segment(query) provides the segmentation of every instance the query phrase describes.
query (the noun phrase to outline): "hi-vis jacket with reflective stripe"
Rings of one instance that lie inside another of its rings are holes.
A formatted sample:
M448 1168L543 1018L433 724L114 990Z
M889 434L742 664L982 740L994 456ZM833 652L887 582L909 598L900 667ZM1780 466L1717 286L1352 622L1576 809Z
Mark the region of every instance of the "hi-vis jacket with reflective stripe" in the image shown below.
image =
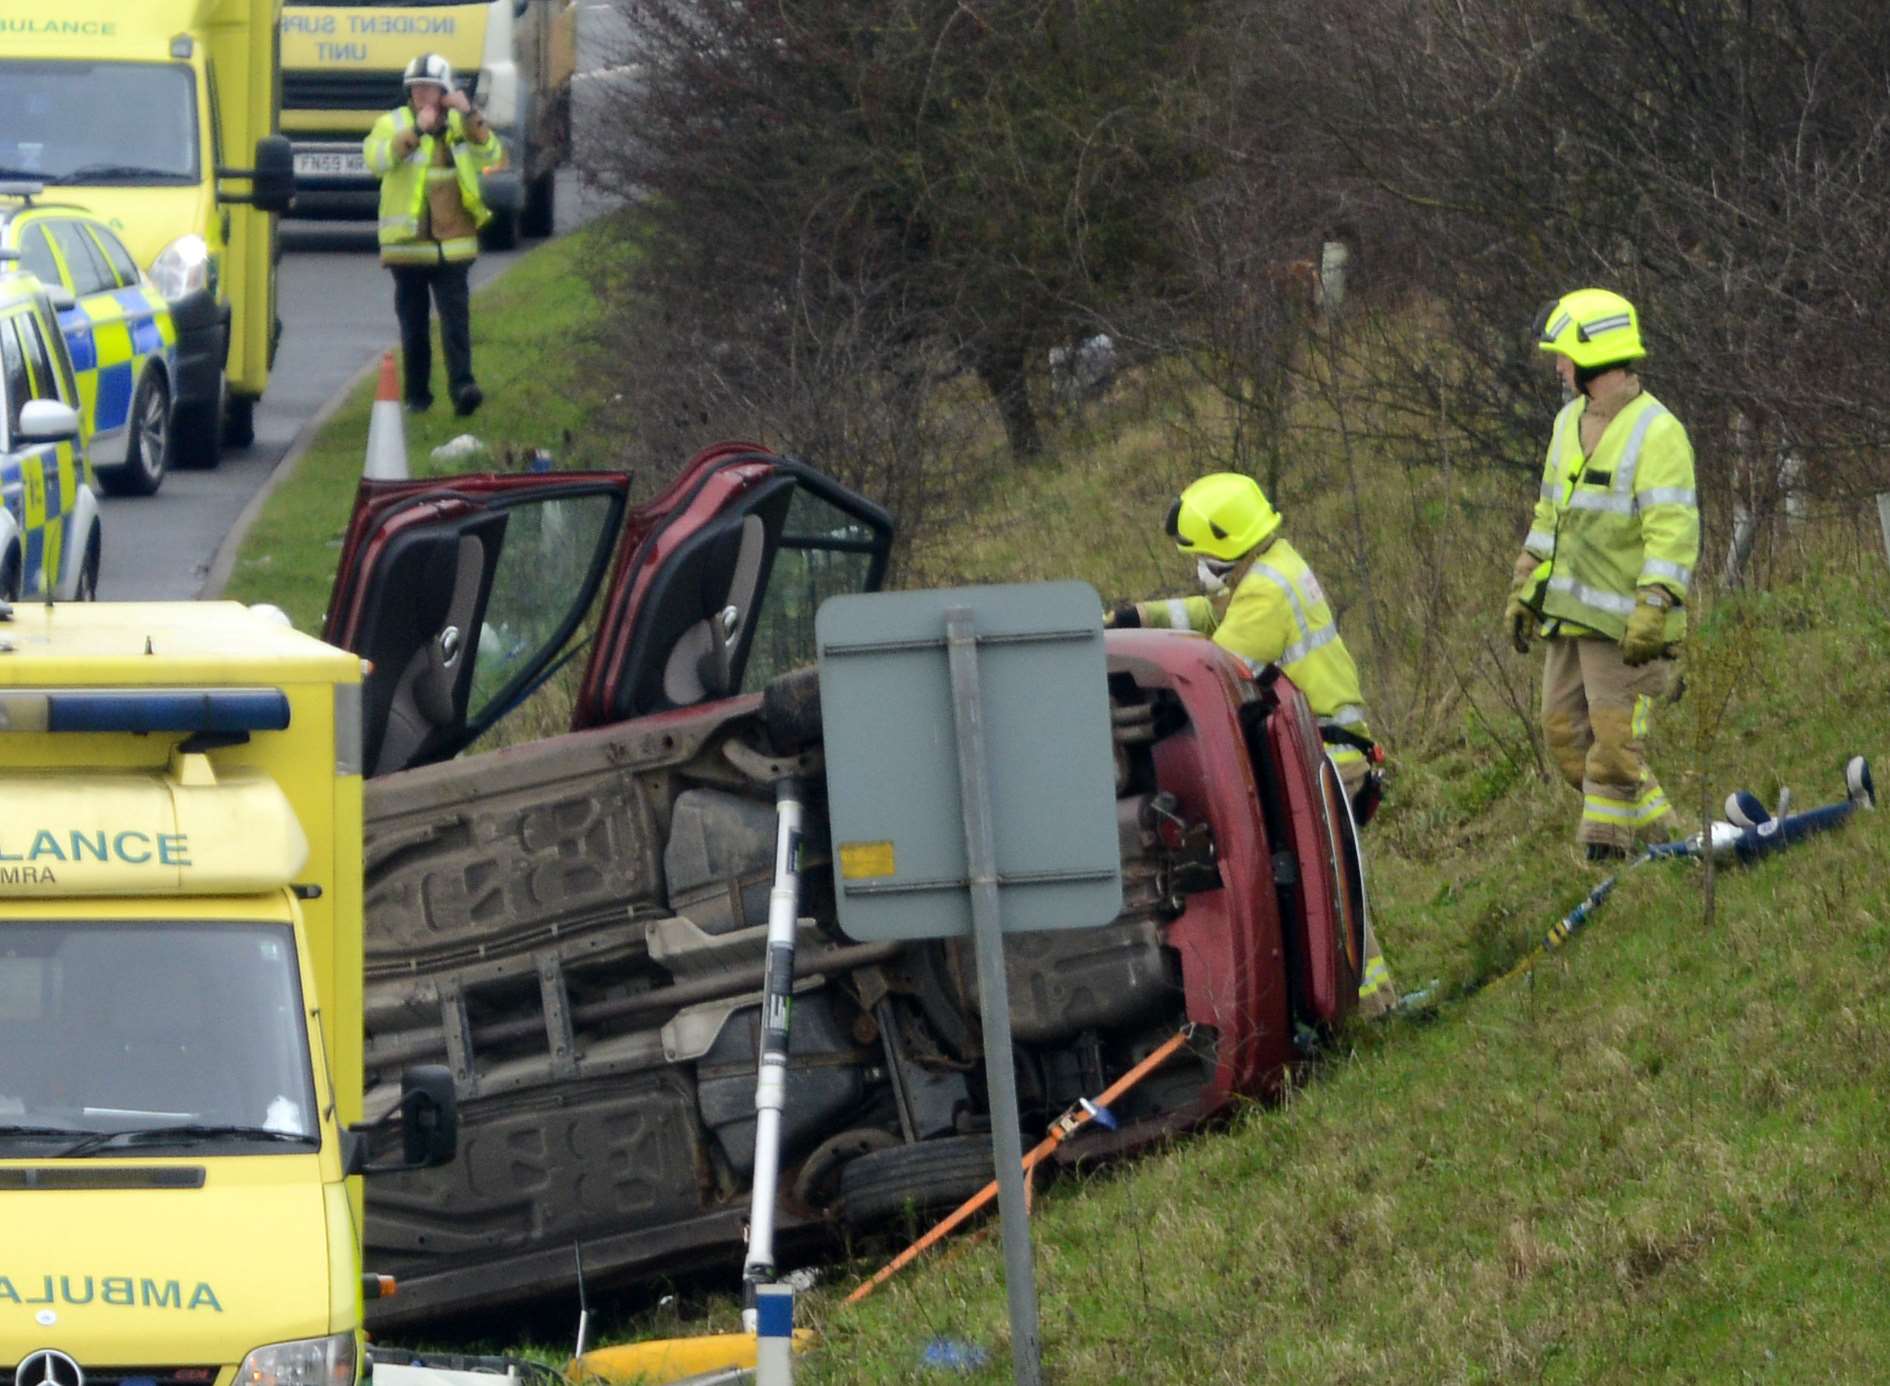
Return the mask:
M430 263L472 261L478 254L477 236L458 236L445 240L423 237L429 179L450 177L456 180L462 202L475 227L483 226L493 215L483 200L481 173L503 162L503 149L497 134L489 129L485 143L475 144L467 139L462 113L448 109L445 138L450 155L450 168L436 164L437 134L419 134L417 146L402 158L395 154L396 136L414 127L414 112L405 105L380 116L362 144L366 167L380 179L379 234L383 263Z
M1360 736L1370 738L1356 666L1340 635L1322 588L1308 564L1285 539L1277 538L1229 575L1236 580L1230 597L1217 601L1201 596L1137 604L1143 626L1196 630L1243 659L1255 672L1277 663L1304 695L1323 726L1340 726ZM1335 760L1361 755L1356 749L1340 744L1330 747Z
M1523 548L1550 565L1539 608L1546 621L1567 620L1619 641L1633 610L1637 587L1660 585L1684 603L1698 556L1700 534L1692 449L1682 423L1645 390L1612 418L1590 457L1583 459L1579 424L1587 399L1579 395L1559 413L1546 457L1541 491ZM1676 604L1668 613L1665 636L1670 643L1681 639L1687 626L1684 606Z

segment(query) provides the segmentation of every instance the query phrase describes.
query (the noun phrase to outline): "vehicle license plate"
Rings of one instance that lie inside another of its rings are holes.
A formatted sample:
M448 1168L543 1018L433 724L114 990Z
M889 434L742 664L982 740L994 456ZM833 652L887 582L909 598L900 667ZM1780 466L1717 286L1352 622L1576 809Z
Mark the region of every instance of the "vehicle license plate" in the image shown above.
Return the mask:
M295 153L293 162L294 172L298 175L365 175L367 171L363 155L357 151L314 151Z

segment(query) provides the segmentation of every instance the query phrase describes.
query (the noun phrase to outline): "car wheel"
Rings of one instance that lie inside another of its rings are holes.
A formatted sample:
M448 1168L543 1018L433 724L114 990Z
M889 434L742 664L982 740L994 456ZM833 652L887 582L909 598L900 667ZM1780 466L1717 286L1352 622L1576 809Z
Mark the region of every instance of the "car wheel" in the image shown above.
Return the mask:
M169 391L162 378L154 371L147 371L138 383L130 409L130 434L125 461L121 466L97 470L101 484L111 493L124 495L152 495L160 488L170 460L172 425Z
M0 599L9 602L18 602L21 598L22 562L19 553L15 550L7 554L4 563L0 565Z
M172 462L177 468L214 469L220 464L223 447L223 405L220 398L186 403L180 401L173 410L172 431Z
M547 173L527 183L525 193L525 201L520 220L520 229L525 236L537 238L549 237L553 234L555 215L555 173Z
M255 397L227 394L223 423L223 443L225 447L241 449L250 446L254 440L254 409L256 402Z
M519 231L519 218L517 212L495 213L478 234L482 248L494 251L507 251L517 247Z
M102 557L100 530L95 526L88 537L86 550L75 592L75 601L98 601L98 588Z
M842 1217L849 1226L860 1228L885 1221L908 1211L918 1215L951 1211L995 1178L995 1164L990 1139L985 1136L943 1138L860 1155L842 1168L840 1177Z

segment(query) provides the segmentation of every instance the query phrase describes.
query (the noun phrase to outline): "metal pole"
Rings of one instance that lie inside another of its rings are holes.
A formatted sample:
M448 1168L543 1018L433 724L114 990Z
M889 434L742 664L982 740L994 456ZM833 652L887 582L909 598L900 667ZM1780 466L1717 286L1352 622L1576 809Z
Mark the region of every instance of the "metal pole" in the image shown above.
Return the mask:
M1890 491L1877 494L1876 499L1886 558L1890 561Z
M784 779L776 783L777 843L774 879L770 896L755 1104L757 1116L747 1258L744 1267L744 1322L748 1332L756 1331L756 1287L775 1278L773 1238L779 1167L781 1114L784 1107L796 931L800 896L798 871L803 809L796 780Z
M946 640L952 692L975 950L998 1183L1015 1381L1021 1386L1039 1386L1042 1380L1038 1309L1022 1164L1023 1157L1015 1078L994 835L976 638L971 610L957 605L945 611Z

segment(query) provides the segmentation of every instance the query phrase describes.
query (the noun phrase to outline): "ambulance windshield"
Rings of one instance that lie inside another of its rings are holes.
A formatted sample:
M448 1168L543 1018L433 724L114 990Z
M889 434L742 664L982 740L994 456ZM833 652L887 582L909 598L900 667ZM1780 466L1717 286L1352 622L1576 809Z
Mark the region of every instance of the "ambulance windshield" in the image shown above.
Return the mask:
M123 1132L122 1139L91 1141L85 1153L150 1152L215 1140L251 1142L258 1153L307 1151L318 1131L303 1007L292 932L287 925L158 921L120 924L77 920L0 924L0 1159L21 1142L75 1150L80 1137Z
M194 73L185 64L103 63L76 61L0 61L0 177L57 185L149 185L196 184L200 162Z

